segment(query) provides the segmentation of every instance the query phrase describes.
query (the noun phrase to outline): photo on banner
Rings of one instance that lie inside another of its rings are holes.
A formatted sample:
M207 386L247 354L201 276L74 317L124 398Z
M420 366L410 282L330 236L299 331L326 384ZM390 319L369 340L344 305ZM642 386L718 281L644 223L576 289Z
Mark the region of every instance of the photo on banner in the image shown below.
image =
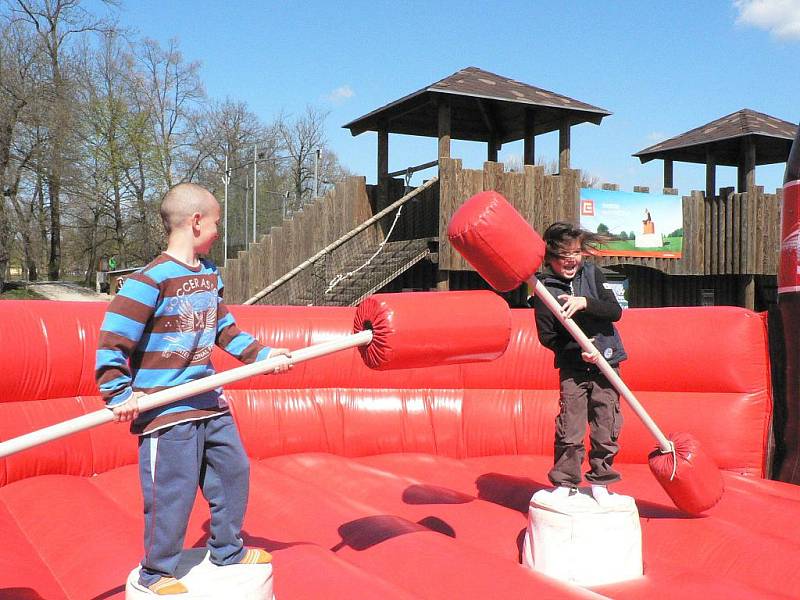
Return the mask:
M609 236L612 240L599 248L598 254L608 256L681 258L683 243L682 196L581 188L580 193L580 224L583 229Z

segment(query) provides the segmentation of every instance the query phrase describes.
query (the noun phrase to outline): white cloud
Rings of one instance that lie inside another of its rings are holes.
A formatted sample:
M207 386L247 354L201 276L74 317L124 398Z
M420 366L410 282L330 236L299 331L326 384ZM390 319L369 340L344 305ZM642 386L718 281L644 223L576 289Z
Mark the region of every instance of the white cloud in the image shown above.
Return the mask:
M335 104L340 104L348 100L353 97L355 93L349 85L345 84L335 89L326 96L327 100Z
M738 13L736 24L751 26L768 31L774 36L781 39L800 39L800 0L734 0L733 4Z
M655 131L647 134L646 139L650 142L655 143L660 142L666 140L668 136L662 132L658 131Z

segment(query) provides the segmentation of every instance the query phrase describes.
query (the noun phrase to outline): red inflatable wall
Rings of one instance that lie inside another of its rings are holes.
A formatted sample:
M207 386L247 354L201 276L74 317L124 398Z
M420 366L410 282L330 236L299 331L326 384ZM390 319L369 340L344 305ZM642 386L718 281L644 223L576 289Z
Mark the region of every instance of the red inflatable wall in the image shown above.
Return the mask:
M550 454L558 384L551 353L539 345L531 311L512 310L512 340L508 352L494 362L380 372L365 367L356 349L298 365L282 377L264 376L228 386L247 447L257 457L304 451L323 451L352 456L404 451L429 452L456 457L511 453ZM631 359L623 363L622 376L664 432L689 431L698 437L720 467L750 475L764 475L771 410L771 396L764 316L732 307L627 310L619 326ZM0 347L0 427L2 440L101 407L94 382L93 367L97 332L105 304L0 302L0 320L17 343ZM135 462L133 443L120 427L100 427L0 461L0 484L45 472L88 475ZM298 348L351 332L354 308L233 307L239 324L271 345ZM655 442L632 414L627 417L620 460L644 464ZM235 367L238 362L217 349L213 359L219 370Z

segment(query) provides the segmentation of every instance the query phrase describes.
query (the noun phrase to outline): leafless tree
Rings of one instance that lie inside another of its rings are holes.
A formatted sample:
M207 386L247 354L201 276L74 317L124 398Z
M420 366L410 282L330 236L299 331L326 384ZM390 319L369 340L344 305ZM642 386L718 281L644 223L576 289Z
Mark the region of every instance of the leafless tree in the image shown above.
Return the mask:
M0 204L0 289L7 269L13 238L11 225L21 214L18 196L21 180L34 152L38 146L25 143L25 130L39 115L41 108L40 96L42 91L41 48L36 39L21 25L13 22L3 24L0 30L0 190L2 194ZM30 239L22 237L26 255L30 256ZM13 215L8 212L7 207L13 207Z
M47 163L46 184L48 192L50 209L50 252L48 264L48 274L51 279L59 279L61 265L61 195L65 164L64 153L72 124L72 114L70 83L64 72L68 45L73 37L91 31L106 31L111 29L111 24L89 13L82 5L80 0L15 0L11 4L14 20L28 24L35 32L46 55L49 68L48 76L52 95L48 113L49 141L49 155Z
M168 189L178 182L189 179L196 160L191 160L196 148L194 135L195 129L192 125L192 116L206 96L199 76L199 62L184 62L176 40L171 40L165 49L156 40L146 39L138 47L135 55L138 65L135 89L148 120L152 131L154 156L164 188Z
M124 139L125 122L129 113L129 104L125 94L124 78L125 72L124 49L116 32L110 32L103 36L98 48L83 47L81 65L81 80L78 93L80 121L76 126L83 144L83 151L79 161L83 168L83 182L92 181L92 193L86 197L88 202L98 206L92 210L93 219L89 222L94 226L99 226L105 213L112 225L111 237L113 242L109 253L118 257L120 266L127 266L126 205L130 197L126 182L125 174L130 168L131 158ZM98 232L92 230L86 238L95 242L99 240ZM88 254L94 259L99 248L94 245L88 249ZM76 190L77 197L82 196L82 190Z
M221 200L226 156L230 175L230 232L241 249L252 239L250 233L262 234L284 219L287 195L300 206L312 198L316 165L320 194L346 173L324 139L326 113L310 106L296 119L282 114L272 123L261 120L243 101L232 99L214 103L205 98L198 63L184 59L175 40L163 46L156 41L124 37L113 24L87 11L87 0L0 0L0 286L10 261L23 265L32 280L45 271L55 280L63 272L83 272L89 282L100 254L116 254L121 265L141 264L154 257L163 240L157 208L164 191L181 181L196 181L210 188ZM258 192L254 205L254 174Z
M300 205L313 194L314 162L316 150L322 148L325 144L324 127L327 113L316 108L309 106L301 116L295 118L279 115L275 125L281 137L282 146L289 158L288 172L294 193L295 202Z

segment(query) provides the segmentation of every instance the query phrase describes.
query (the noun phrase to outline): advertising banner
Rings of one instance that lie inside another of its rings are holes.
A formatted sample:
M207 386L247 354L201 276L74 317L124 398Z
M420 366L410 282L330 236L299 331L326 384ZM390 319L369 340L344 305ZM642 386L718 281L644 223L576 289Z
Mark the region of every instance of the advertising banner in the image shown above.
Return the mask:
M580 224L582 228L609 236L611 241L600 248L599 254L610 256L681 258L683 242L682 196L581 188L580 193Z

